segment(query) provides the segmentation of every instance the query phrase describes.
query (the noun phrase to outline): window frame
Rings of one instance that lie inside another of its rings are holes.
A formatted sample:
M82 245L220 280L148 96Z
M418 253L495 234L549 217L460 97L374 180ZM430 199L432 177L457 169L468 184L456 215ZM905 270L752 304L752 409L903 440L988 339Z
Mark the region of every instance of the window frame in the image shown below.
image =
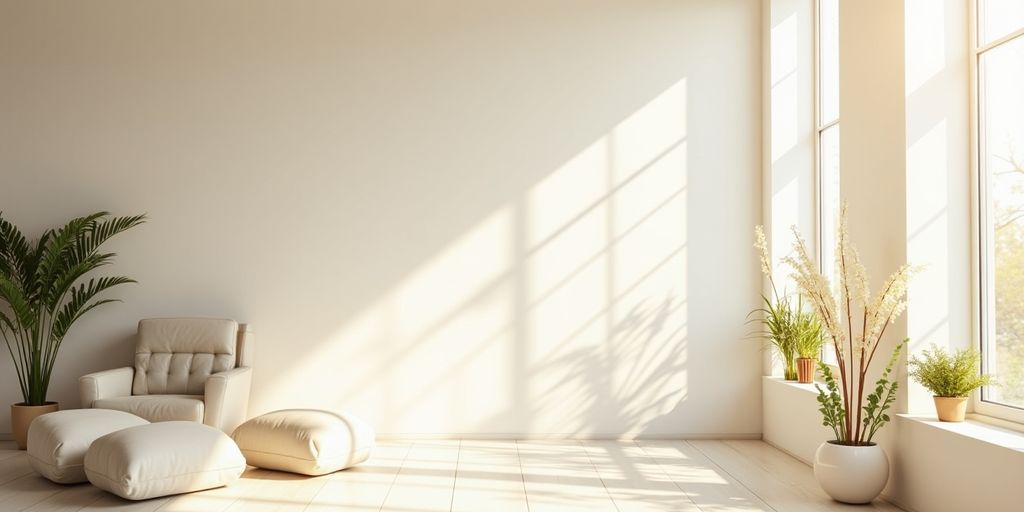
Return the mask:
M1024 27L985 44L980 44L980 3L984 0L974 0L970 3L969 24L969 71L970 161L972 197L972 246L972 278L974 332L977 337L976 345L981 355L981 371L986 372L989 365L989 351L986 346L994 337L994 327L991 318L994 308L994 258L987 235L991 220L988 208L988 172L982 163L983 153L981 144L984 137L983 116L984 91L981 86L980 63L982 56L988 51L1024 36ZM1024 407L1017 406L985 400L985 388L972 393L972 406L976 413L1017 423L1024 423Z
M821 4L823 0L815 0L813 4L814 16L814 94L815 98L813 111L815 131L814 165L815 193L814 207L815 211L815 217L816 248L819 270L823 272L826 267L826 253L835 250L825 246L824 241L829 238L824 231L826 225L831 224L825 221L824 215L828 214L823 203L823 199L825 195L825 182L822 161L823 156L822 145L823 134L828 130L834 127L838 129L841 117L838 111L838 105L835 119L826 123L822 123L822 81L821 16ZM822 348L820 360L832 367L834 372L838 372L838 367L833 354L826 343ZM826 276L830 279L835 276Z

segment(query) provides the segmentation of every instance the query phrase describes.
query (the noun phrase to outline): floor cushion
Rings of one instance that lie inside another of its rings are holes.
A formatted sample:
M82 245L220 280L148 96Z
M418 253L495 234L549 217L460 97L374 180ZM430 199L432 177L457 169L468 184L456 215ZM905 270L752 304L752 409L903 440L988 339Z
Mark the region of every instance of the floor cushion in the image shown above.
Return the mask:
M128 413L114 410L86 409L74 409L54 412L37 417L31 424L28 433L27 451L31 467L42 476L57 483L67 484L85 482L87 478L83 468L83 461L87 451L93 441L102 436L126 428L149 424L147 420Z
M96 439L86 453L84 465L88 480L94 485L126 499L137 500L214 488L230 484L239 478L246 466L245 459L233 441L218 429L195 422L171 421L138 426L118 431Z
M374 446L375 436L373 429L366 423L352 416L327 411L306 409L292 409L272 412L254 418L240 425L234 432L233 437L250 465L268 469L273 469L315 476L329 473L350 467L368 459Z
M151 422L176 421L192 421L202 423L204 419L204 408L203 395L165 395L155 394L150 395L126 396L95 400L91 406L95 408L110 409L127 412L146 419Z

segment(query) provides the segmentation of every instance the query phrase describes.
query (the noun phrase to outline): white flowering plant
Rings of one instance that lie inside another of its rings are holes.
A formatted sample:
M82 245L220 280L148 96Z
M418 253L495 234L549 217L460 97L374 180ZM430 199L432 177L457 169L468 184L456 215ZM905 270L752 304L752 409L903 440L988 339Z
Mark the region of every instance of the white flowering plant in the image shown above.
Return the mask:
M848 241L845 204L841 209L835 250L838 296L834 295L831 281L820 272L811 257L804 240L794 227L794 254L782 260L793 268L792 278L803 296L809 300L834 348L839 374L838 382L828 364L819 363L826 389L817 384L819 409L823 416L823 424L833 430L836 444L859 446L869 445L880 428L891 420L887 412L895 400L898 383L889 377L907 340L903 340L895 347L887 365L872 390L866 389L866 378L886 330L906 309L906 295L908 280L918 269L904 264L888 277L876 294L871 293L866 272L855 247Z

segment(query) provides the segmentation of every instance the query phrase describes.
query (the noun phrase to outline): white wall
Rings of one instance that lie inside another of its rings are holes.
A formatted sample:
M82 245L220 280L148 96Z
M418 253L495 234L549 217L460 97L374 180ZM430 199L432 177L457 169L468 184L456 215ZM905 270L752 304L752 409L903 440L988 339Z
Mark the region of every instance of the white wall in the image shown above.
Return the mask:
M151 222L110 245L121 255L113 269L141 282L118 293L126 302L92 314L72 331L57 366L49 397L77 407L76 380L82 373L130 363L133 325L139 318L180 315L225 316L253 323L259 339L251 413L296 406L339 407L365 417L385 434L745 435L760 432L760 348L744 337L743 317L757 304L758 277L750 230L760 216L760 4L754 0L384 2L3 2L0 6L0 210L32 235L75 215L106 209L122 214L147 211ZM0 402L19 401L9 360L0 358ZM7 409L1 409L0 432L8 429Z

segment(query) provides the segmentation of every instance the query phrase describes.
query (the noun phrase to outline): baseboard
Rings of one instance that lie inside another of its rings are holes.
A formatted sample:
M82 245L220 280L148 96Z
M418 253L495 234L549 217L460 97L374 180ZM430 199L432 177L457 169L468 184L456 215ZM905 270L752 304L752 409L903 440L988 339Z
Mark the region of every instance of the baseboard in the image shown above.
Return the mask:
M616 440L623 441L646 440L761 440L762 433L691 433L669 434L621 433L432 433L428 434L420 433L378 433L376 437L380 440L496 440Z
M767 439L763 439L763 441L778 450L809 466L813 466L813 462L805 459L795 454L789 450Z

